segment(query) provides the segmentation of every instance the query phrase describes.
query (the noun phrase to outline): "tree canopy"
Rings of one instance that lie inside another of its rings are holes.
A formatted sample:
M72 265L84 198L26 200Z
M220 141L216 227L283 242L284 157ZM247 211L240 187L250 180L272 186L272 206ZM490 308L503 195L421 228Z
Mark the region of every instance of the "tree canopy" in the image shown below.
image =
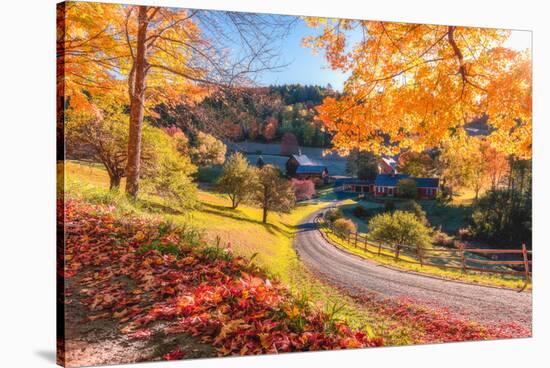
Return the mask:
M330 132L334 133L333 146L346 154L352 149L368 150L380 154L396 154L404 150L420 152L465 135L464 125L483 114L489 115L488 123L493 129L488 138L494 147L500 151L520 157L531 156L532 93L531 60L529 53L516 51L503 47L510 32L496 29L349 20L333 20L322 18L307 18L308 25L322 29L320 35L304 38L304 44L316 50L323 50L331 69L350 73L341 98L327 97L319 108L319 118ZM363 35L354 45L349 44L351 33Z

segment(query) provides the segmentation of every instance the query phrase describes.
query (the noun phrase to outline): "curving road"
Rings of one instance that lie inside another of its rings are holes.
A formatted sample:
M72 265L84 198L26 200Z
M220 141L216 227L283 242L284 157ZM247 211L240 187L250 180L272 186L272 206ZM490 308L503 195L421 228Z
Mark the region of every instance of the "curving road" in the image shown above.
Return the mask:
M348 253L328 243L317 228L314 218L324 211L320 210L301 221L294 245L301 259L309 269L333 285L343 288L353 295L376 296L381 298L392 297L405 297L447 308L452 312L482 323L495 324L514 322L530 329L532 316L532 296L530 292L521 292L444 280L393 269Z

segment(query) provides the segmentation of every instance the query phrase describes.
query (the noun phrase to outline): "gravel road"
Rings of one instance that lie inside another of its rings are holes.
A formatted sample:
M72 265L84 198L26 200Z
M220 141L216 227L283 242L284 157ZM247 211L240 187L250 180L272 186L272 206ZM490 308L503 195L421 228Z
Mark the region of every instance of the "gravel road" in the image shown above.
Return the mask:
M532 293L462 283L438 279L389 268L369 260L363 259L335 247L326 241L313 221L322 209L303 220L294 241L294 245L301 259L310 270L331 284L345 289L353 295L373 296L382 298L393 297L404 297L411 298L418 302L444 307L448 307L450 311L466 318L485 324L496 324L514 322L530 329L532 316Z

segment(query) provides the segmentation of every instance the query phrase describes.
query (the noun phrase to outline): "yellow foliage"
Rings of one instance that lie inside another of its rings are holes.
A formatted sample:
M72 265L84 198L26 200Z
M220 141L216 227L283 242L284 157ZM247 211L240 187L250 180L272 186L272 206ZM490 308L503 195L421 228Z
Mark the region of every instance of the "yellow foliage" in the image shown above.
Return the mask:
M333 146L345 154L356 148L373 151L382 154L396 154L404 149L420 152L461 136L456 134L467 123L485 113L489 114L489 124L496 130L489 136L493 146L501 152L522 157L531 157L531 62L530 55L501 47L509 35L508 31L493 29L415 24L306 18L306 23L312 27L324 27L320 35L303 39L304 44L316 50L323 50L331 68L352 73L344 85L344 94L339 98L328 97L318 109L319 119L334 136ZM355 45L347 45L350 31L364 35Z

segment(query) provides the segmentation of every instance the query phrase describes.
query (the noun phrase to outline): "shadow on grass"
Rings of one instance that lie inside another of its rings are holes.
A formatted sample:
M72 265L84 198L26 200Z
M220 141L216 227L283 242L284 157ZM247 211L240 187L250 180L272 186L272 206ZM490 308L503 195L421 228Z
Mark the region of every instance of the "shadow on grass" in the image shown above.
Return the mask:
M264 224L261 220L257 220L249 218L244 215L237 209L233 209L229 207L220 205L216 205L207 203L203 203L203 207L200 211L220 216L230 218L238 221L242 221L263 226L270 234L276 235L277 233L282 234L289 237L293 235L291 231L287 231L276 225L268 223Z

